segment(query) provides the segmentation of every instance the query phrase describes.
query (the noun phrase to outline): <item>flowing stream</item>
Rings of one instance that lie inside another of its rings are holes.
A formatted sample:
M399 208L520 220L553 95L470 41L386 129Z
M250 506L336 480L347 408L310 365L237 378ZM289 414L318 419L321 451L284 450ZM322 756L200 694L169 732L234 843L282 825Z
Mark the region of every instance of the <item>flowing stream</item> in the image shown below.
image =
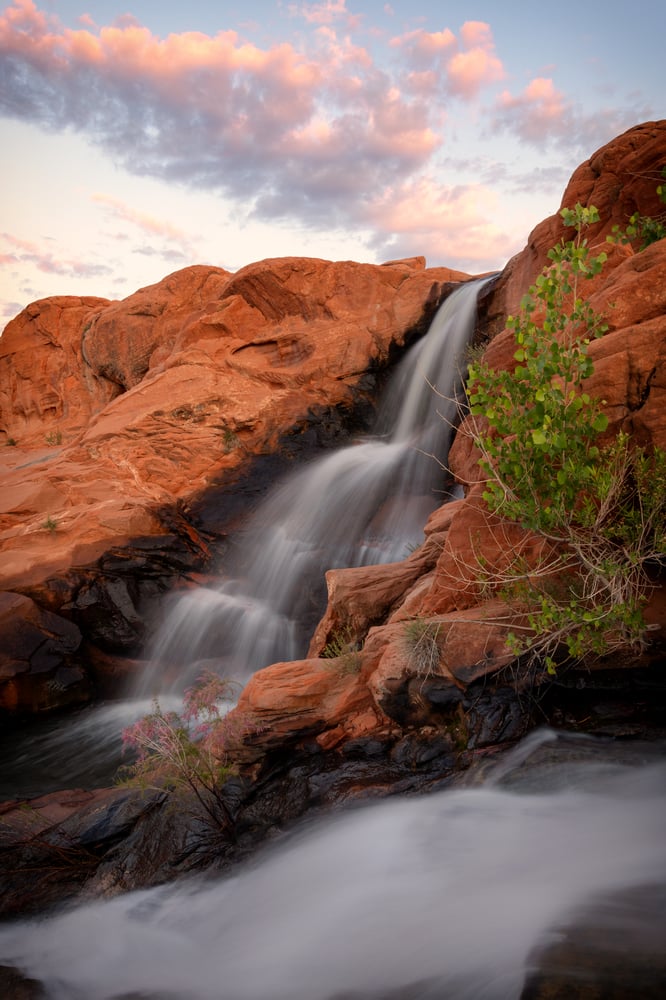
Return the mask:
M230 878L200 878L70 909L48 919L0 927L0 963L11 963L46 986L50 1000L344 1000L517 1000L541 949L565 943L567 927L597 944L596 968L604 976L607 943L620 940L620 955L638 955L638 976L647 969L663 985L666 912L666 765L649 744L620 748L585 737L572 738L547 731L534 734L479 785L445 790L422 798L391 799L302 826ZM583 983L590 972L564 950L553 969ZM590 996L644 997L635 978L625 992L591 992Z
M172 597L161 625L148 650L150 665L123 701L92 706L25 730L0 734L0 799L69 787L95 787L110 783L121 761L121 730L149 710L153 696L158 695L163 708L177 708L179 693L207 667L243 682L257 669L274 662L297 659L306 652L310 634L326 604L324 573L329 568L401 559L423 539L422 529L430 512L442 503L443 469L450 441L464 351L474 329L477 296L484 279L460 285L439 308L426 335L411 347L397 367L380 404L373 435L306 465L273 489L265 502L250 517L235 555L226 557L218 587L198 587Z
M457 786L423 797L390 799L303 824L227 878L206 876L65 909L46 918L0 926L0 964L12 965L44 984L48 1000L517 1000L545 948L550 972L583 982L590 973L567 948L569 930L592 948L594 975L614 966L616 954L631 956L666 988L663 949L666 932L666 773L663 745L608 743L544 731L529 738L487 773L469 773ZM436 459L446 461L459 361L472 329L479 283L462 286L439 310L429 334L406 355L382 405L374 436L312 463L277 488L251 519L236 557L225 565L222 583L176 596L151 651L155 666L143 689L126 702L92 708L10 744L16 772L2 792L29 793L60 787L105 784L117 759L120 728L144 712L150 692L158 691L166 708L203 662L211 661L242 678L265 663L302 656L308 638L308 617L321 611L323 573L327 568L399 559L421 540L425 518L441 501L442 475Z
M251 518L243 533L243 544L235 556L225 556L224 577L216 588L200 587L175 596L151 647L152 668L140 683L139 694L178 689L192 680L203 664L213 663L222 674L244 680L259 668L281 660L293 660L305 655L312 628L325 608L324 574L327 569L393 561L403 558L423 540L423 526L429 514L442 503L443 471L450 441L464 351L473 332L480 281L462 284L440 307L426 335L409 350L389 384L381 402L373 435L310 463L278 485Z

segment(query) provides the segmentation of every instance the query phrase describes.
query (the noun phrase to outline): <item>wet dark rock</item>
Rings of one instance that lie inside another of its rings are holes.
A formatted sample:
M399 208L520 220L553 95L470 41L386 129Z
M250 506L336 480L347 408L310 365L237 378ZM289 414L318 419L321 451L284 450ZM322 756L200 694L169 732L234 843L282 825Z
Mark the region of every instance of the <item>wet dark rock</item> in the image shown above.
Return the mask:
M520 1000L661 1000L666 994L666 952L663 946L664 915L666 911L666 886L616 894L608 901L602 918L591 908L573 918L566 927L558 928L553 941L531 956L529 973Z
M132 791L121 789L101 789L89 792L74 790L57 793L24 802L4 803L0 808L0 873L3 885L0 916L11 916L37 912L72 897L95 875L103 859L122 841L129 842L135 829L165 803L165 793Z
M265 497L269 489L294 469L295 464L311 460L322 455L325 451L346 445L353 434L367 433L375 415L374 399L377 393L377 376L367 375L359 380L359 390L354 392L354 405L345 404L334 408L314 407L309 409L306 418L287 434L281 436L273 452L252 456L245 465L234 474L225 471L218 481L213 480L202 493L191 498L184 509L184 515L195 530L218 544L233 533L232 544L237 544L242 535L243 524L249 514Z
M46 1000L46 994L39 982L23 975L17 969L0 965L0 995L8 1000Z
M134 588L128 587L128 582L120 578L105 578L101 577L81 586L74 602L64 607L81 625L83 630L88 638L103 649L112 652L131 653L139 651L145 632L144 623L136 608L136 596L131 593Z
M81 644L81 632L75 624L58 615L39 607L30 597L14 593L4 592L0 594L0 708L12 711L40 711L60 705L75 703L87 694L87 680L83 671L79 669L75 656Z
M466 694L465 701L465 716L468 733L467 745L469 749L475 749L491 745L516 741L526 734L529 727L529 706L514 688L502 687L495 690L483 690L477 693L471 685Z

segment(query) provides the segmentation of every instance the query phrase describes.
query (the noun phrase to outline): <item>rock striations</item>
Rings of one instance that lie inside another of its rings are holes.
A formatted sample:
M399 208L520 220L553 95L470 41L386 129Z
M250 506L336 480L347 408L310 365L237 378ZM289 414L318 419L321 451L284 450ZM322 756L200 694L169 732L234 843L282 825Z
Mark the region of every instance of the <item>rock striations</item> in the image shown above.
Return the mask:
M147 595L205 567L208 538L190 512L217 488L231 492L260 456L278 453L286 439L367 405L374 378L409 340L421 332L451 284L469 277L443 268L427 269L422 257L378 266L292 258L261 261L233 274L211 267L188 267L120 302L58 297L33 304L8 325L0 342L0 430L5 440L0 531L3 657L0 667L0 706L38 709L87 698L94 683L114 675L113 655L136 656L143 638L142 603ZM508 666L506 609L484 599L470 569L481 548L487 565L499 568L538 543L488 516L479 504L478 463L463 422L451 451L450 465L466 496L439 509L426 526L424 546L400 564L328 572L329 605L303 662L273 665L253 676L242 695L240 710L253 712L272 734L313 734L327 747L387 727L436 725L458 730L469 703L468 691ZM666 246L663 239L637 254L629 245L613 248L604 275L586 288L591 302L608 320L608 333L592 347L596 367L589 390L604 399L612 430L624 429L643 444L666 446ZM666 121L639 125L598 151L573 174L562 204L594 203L603 220L589 238L597 242L632 213L659 214L655 179L666 160ZM565 235L558 213L540 224L479 304L492 336L486 352L495 365L511 365L512 348L503 321L544 265L547 248ZM325 668L320 657L332 637L342 632L361 647L355 672ZM436 646L420 640L416 622L436 622ZM651 608L655 625L663 624L657 598ZM500 718L492 737L503 734Z
M294 258L262 261L233 274L211 267L189 267L121 302L61 297L34 303L9 324L0 340L0 434L4 436L0 525L0 708L11 712L38 711L83 701L117 687L140 653L145 630L145 607L157 593L206 571L209 542L233 528L239 503L251 502L258 468L274 472L276 457L288 462L303 441L332 437L366 412L381 373L409 341L421 333L451 286L469 277L443 268L426 268L422 257L378 266ZM529 561L540 542L488 515L480 503L477 457L463 421L448 460L465 494L435 511L425 527L425 542L402 562L327 572L328 605L302 661L272 664L251 677L235 711L253 718L252 734L237 748L242 771L230 790L238 821L236 845L254 842L316 802L324 805L365 792L415 787L410 776L420 771L436 783L458 760L520 736L534 721L561 718L575 726L575 709L549 709L546 677L520 677L506 645L510 609L479 587L472 569L481 551L486 568L500 570L520 554ZM592 346L595 368L588 390L604 399L610 434L622 428L643 445L666 448L666 239L639 253L627 246L613 248L604 274L585 288L591 302L608 322L608 332ZM564 194L562 205L595 204L602 216L593 243L634 212L657 215L656 180L666 161L666 120L637 126L604 147L578 168ZM547 249L565 234L558 213L537 226L527 244L486 292L479 306L488 336L487 355L496 367L514 363L505 321L545 263ZM138 806L133 798L123 809L138 810L122 829L133 830L125 853L113 847L92 891L113 891L170 877L189 834L157 863L151 857L161 799ZM649 708L648 684L662 684L666 602L662 580L646 612L657 638L650 657L618 666L643 666L651 676L638 701ZM65 810L76 830L97 827L95 796L80 808L76 794ZM36 803L42 840L56 806L50 799ZM96 843L100 857L120 836L114 824ZM21 810L9 805L4 822L20 836ZM331 660L326 652L342 634L349 647ZM587 688L591 674L577 674L570 689ZM114 816L117 791L101 794Z
M326 747L393 725L434 728L449 733L453 745L462 737L470 747L517 736L521 725L530 726L530 711L517 710L513 656L506 650L506 635L517 622L510 608L484 597L473 570L482 553L485 570L500 572L520 555L529 562L537 540L489 515L480 500L478 459L463 421L449 455L450 468L465 490L465 497L438 509L425 527L426 543L402 564L329 571L327 575L329 605L310 646L309 657L318 657L334 635L343 633L363 644L357 676L345 679L342 699L339 678L333 679L302 718L321 729L318 739ZM604 400L611 434L623 429L642 445L666 448L666 240L662 239L639 253L628 246L612 247L603 276L588 283L583 291L608 324L608 332L590 347L595 369L587 391ZM588 234L591 243L603 243L613 224L624 224L633 211L658 216L663 208L654 192L666 160L666 121L638 126L601 149L574 173L561 205L595 204L603 221ZM509 263L482 303L493 335L485 354L495 367L510 367L514 349L503 322L545 265L547 248L568 237L558 213L540 224L531 236L527 247ZM282 728L297 717L306 665L279 664L255 675L245 687L239 708ZM656 657L663 667L666 606L663 584L654 591L645 618L654 629ZM500 695L484 720L477 717L474 706L482 702L491 686ZM313 675L321 669L321 660L306 660ZM338 713L324 712L334 704L342 707Z
M87 696L87 687L70 684L59 669L99 661L98 652L136 651L143 635L137 606L158 575L164 582L205 563L206 543L181 510L211 489L228 489L262 457L280 452L284 441L333 433L369 405L375 381L403 346L425 330L435 309L453 284L469 277L446 268L426 269L423 257L379 266L298 258L259 261L232 275L214 267L190 266L120 302L62 297L34 303L8 324L0 340L0 465L3 485L0 503L0 586L21 638L20 649L5 631L0 642L0 707L44 709ZM51 633L35 624L42 613L27 598L49 611L76 623L89 647L78 658L69 638L59 661L53 648L47 670L40 651Z

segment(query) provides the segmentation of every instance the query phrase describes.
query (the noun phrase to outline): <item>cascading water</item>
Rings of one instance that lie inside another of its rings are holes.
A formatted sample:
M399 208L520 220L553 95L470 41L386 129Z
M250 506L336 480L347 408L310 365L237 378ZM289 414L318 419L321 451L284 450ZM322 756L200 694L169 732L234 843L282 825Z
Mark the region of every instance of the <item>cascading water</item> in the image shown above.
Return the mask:
M242 551L224 565L225 578L217 588L198 588L174 598L151 650L152 669L142 681L141 694L182 686L201 670L202 661L211 661L228 676L244 679L256 669L279 660L294 660L305 653L310 629L325 600L324 575L326 569L398 560L423 539L422 529L429 513L442 502L442 471L456 414L455 396L463 353L473 331L480 281L465 283L450 296L440 308L426 336L409 350L381 402L374 436L322 458L288 478L255 513L245 531Z
M45 920L0 927L0 963L10 963L46 985L48 1000L322 1000L519 1000L533 964L565 979L572 991L536 995L583 996L573 988L588 981L591 997L657 997L666 975L663 953L666 925L666 772L662 747L614 745L589 738L559 736L549 731L534 735L481 786L445 790L423 798L393 799L303 826L233 877L190 881L82 906ZM592 965L580 964L580 954L566 940L592 948ZM630 964L625 990L616 982L623 962Z
M229 878L204 877L66 909L45 919L0 926L0 960L43 984L46 1000L525 1000L524 987L534 965L572 985L592 981L592 996L644 996L642 984L666 988L662 947L666 931L666 774L663 745L619 744L544 732L529 738L481 783L441 791L424 798L395 798L301 826ZM219 589L203 588L178 600L154 650L156 663L224 658L241 675L269 661L299 655L306 633L297 611L327 567L397 559L419 540L427 512L439 503L440 476L435 457L445 461L458 359L469 337L478 287L470 284L451 297L437 316L431 332L408 354L382 407L374 439L361 442L300 471L274 494L251 521L249 549L237 559ZM36 746L42 783L44 758L67 760L87 733L99 750L101 725L116 732L125 722L122 706L85 712ZM615 971L617 954L631 965L626 994L596 989L607 965ZM566 944L579 936L594 953L586 965ZM147 702L133 701L129 718L142 713Z
M243 681L255 670L272 662L296 659L306 651L309 634L325 604L324 572L329 568L390 561L404 557L422 538L422 529L429 513L443 501L441 463L445 462L456 412L455 396L463 353L473 331L478 293L487 278L462 284L441 305L425 337L412 346L400 363L380 405L374 436L331 454L303 468L277 487L250 520L237 556L228 560L220 586L197 588L175 597L150 649L151 666L134 686L127 700L110 705L89 707L22 740L20 733L0 734L0 762L8 777L0 786L0 799L75 785L87 787L110 783L120 762L121 730L149 710L152 696L158 694L163 708L178 706L178 694L207 667ZM81 767L72 769L72 760L82 761ZM80 747L88 750L83 762Z

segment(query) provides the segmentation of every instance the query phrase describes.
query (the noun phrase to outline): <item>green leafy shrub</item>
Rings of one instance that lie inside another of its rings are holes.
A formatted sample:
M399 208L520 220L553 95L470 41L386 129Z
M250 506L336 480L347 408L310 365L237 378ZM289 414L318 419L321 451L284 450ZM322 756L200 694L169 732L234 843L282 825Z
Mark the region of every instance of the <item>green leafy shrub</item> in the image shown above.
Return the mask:
M52 446L60 445L62 442L62 434L60 430L55 430L57 431L52 431L45 435L45 440L47 445Z
M57 521L50 516L41 524L43 529L53 533L57 530Z
M607 327L580 295L581 282L599 273L607 259L604 252L593 254L584 235L588 226L599 221L597 209L579 205L561 212L565 225L575 229L575 237L552 248L548 255L550 263L523 299L519 313L506 321L515 338L515 370L495 370L482 361L470 364L467 385L474 441L481 452L480 464L485 476L483 499L492 513L533 533L548 543L540 563L521 572L507 573L498 584L504 597L527 615L527 626L508 635L510 648L541 657L551 672L562 647L574 659L643 643L645 632L642 608L647 590L649 565L663 563L666 550L666 456L660 451L649 454L633 446L624 433L607 445L599 442L608 425L601 401L591 398L582 387L594 368L588 350L591 338L602 335Z
M613 226L612 235L606 238L611 242L628 243L637 244L639 251L646 249L649 245L666 237L666 211L655 217L649 216L643 216L636 212L630 218L627 226L623 228L617 225ZM666 184L658 184L656 191L662 203L666 205ZM662 178L666 179L666 166L661 171Z

